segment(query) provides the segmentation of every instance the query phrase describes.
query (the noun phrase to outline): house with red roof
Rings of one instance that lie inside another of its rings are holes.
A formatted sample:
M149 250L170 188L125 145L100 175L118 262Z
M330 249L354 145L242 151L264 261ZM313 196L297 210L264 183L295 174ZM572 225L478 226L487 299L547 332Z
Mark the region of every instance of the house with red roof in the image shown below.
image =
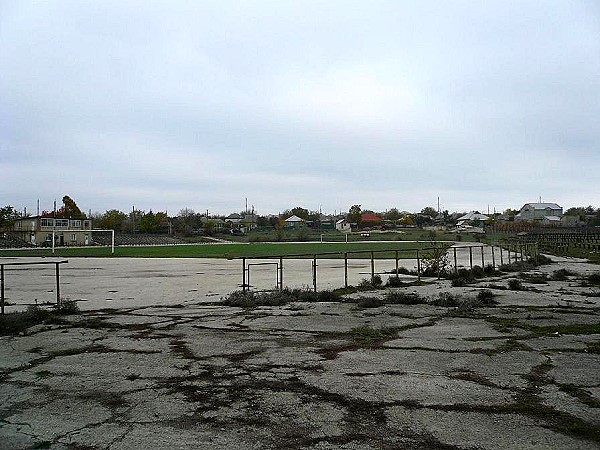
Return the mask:
M360 224L364 227L368 227L377 226L381 225L382 221L381 217L375 214L371 213L363 213L361 216Z

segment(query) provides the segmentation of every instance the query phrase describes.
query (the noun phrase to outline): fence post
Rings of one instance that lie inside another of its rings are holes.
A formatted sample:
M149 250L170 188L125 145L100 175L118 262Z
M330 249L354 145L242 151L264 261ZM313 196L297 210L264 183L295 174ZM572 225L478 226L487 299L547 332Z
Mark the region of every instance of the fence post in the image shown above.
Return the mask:
M502 246L499 247L500 251L500 262L501 266L504 265L503 260L503 250Z
M349 287L348 286L348 254L346 251L344 254L344 278L345 288Z
M59 263L57 262L55 263L56 277L56 292L57 306L60 306L61 302L60 295L60 282Z
M418 280L420 283L421 279L421 271L420 258L419 251L417 248L416 252L417 260L417 270Z
M470 267L471 272L473 268L473 257L472 246L469 246L469 251Z
M492 260L492 265L494 270L496 269L495 258L495 254L494 247L492 244L491 248Z
M457 252L456 247L453 248L454 262L454 269L455 273L458 273L457 260Z
M486 268L485 267L484 250L484 246L482 244L481 249L481 253L482 269Z
M317 259L316 255L313 255L313 284L314 292L317 292Z
M371 252L371 283L373 283L374 275L375 275L374 262L374 252Z
M399 277L398 268L399 270L398 261L398 250L396 250L395 253L395 261L396 275L397 280Z
M243 292L246 292L246 258L242 258L242 265L243 273L242 288Z
M284 272L283 265L283 257L280 257L279 264L280 264L279 273L280 276L279 277L280 291L284 290L283 289L283 276Z
M0 282L1 286L0 289L1 309L1 314L4 315L5 313L5 287L4 268L4 264L0 265Z

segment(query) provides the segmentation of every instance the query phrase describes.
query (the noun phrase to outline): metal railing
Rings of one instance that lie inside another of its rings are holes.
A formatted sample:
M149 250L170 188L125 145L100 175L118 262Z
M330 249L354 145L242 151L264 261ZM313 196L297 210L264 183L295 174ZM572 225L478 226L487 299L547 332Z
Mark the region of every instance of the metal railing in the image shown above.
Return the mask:
M68 263L68 260L61 260L59 261L28 262L16 262L0 263L0 306L1 314L5 315L5 285L6 283L5 266L19 266L42 265L55 265L56 297L57 305L60 305L61 300L60 293L60 265L63 264Z

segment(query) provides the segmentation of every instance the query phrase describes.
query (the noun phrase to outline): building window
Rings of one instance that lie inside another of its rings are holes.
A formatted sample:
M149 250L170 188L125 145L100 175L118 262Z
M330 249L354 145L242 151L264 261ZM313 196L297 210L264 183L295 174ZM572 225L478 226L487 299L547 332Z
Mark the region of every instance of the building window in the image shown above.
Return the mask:
M75 228L81 228L81 220L73 220L72 223L72 227Z
M44 218L42 218L41 221L41 226L44 227L53 227L54 225L54 219Z
M77 237L75 233L72 233L71 236L71 240L72 242L76 242L77 241Z
M45 241L47 242L51 242L52 240L52 234L50 233L46 235Z
M90 228L90 222L89 220L85 220L83 223L83 227L86 229Z
M55 222L56 227L64 227L68 228L69 224L69 220L67 219L56 219Z
M20 221L18 222L16 222L16 228L17 230L21 230L22 228L22 222Z

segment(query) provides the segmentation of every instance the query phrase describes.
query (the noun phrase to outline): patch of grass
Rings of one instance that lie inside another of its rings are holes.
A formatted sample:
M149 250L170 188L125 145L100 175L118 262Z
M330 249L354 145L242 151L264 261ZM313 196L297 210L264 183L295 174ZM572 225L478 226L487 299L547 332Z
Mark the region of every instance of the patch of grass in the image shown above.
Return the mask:
M497 302L493 299L496 295L495 293L488 289L483 289L478 292L477 296L477 300L479 300L480 301L482 305L489 306L497 304Z
M388 278L387 282L385 283L385 287L403 287L407 285L407 284L403 282L400 278L393 276Z
M398 332L398 328L394 327L388 327L374 328L367 325L351 329L346 335L352 338L357 347L369 349L380 347L383 342L397 337Z
M600 341L595 341L597 342L589 343L587 345L587 352L589 353L596 354L600 354Z
M467 279L462 277L457 277L452 279L451 284L452 287L466 287L469 283Z
M384 303L383 299L376 297L364 297L360 296L356 301L358 307L361 308L376 308L380 307L384 305Z
M568 394L576 398L588 406L595 408L600 408L600 400L595 399L589 392L580 387L573 384L562 384L559 386L559 390Z
M430 303L435 306L450 307L456 307L460 304L462 299L458 296L447 292L440 292L437 298L433 299Z
M592 291L588 292L582 292L580 295L587 297L600 297L600 291Z
M525 281L532 284L547 284L548 280L548 275L544 273L520 273L518 277Z
M596 272L591 274L586 277L586 281L591 285L600 285L600 272Z
M571 324L552 326L531 326L530 330L539 335L552 335L556 333L568 335L577 335L600 334L600 323L592 323L588 324Z
M245 291L237 290L220 300L223 305L240 307L245 308L254 308L258 306L281 306L293 302L334 302L339 301L342 294L340 290L333 291L329 290L318 291L316 292L307 288L305 289L296 289L284 288L283 290L266 292Z
M567 281L569 276L574 276L577 274L576 273L570 270L564 268L560 268L562 269L555 270L550 277L552 281Z
M508 288L511 290L515 290L519 291L524 289L521 281L517 279L510 279L508 282Z
M391 291L386 294L385 299L385 303L390 304L397 304L410 305L423 304L427 303L425 298L414 292Z
M36 371L35 374L37 378L47 378L52 376L53 375L50 371L46 370L39 370L41 371Z
M33 326L47 322L56 320L57 313L53 311L42 308L36 305L28 307L26 311L22 312L14 312L2 315L0 315L0 335L13 335L24 331Z

